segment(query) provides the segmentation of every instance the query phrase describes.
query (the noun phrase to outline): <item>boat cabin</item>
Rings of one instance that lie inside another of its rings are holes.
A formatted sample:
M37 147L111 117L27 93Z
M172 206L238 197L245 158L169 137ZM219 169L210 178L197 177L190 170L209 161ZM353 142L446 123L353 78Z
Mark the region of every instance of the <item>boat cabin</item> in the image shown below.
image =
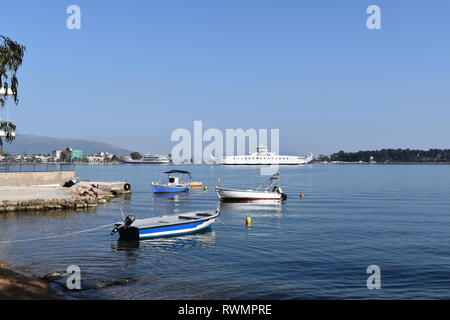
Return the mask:
M182 170L171 170L169 171L163 172L168 175L167 185L174 186L179 185L183 185L184 183L180 177L180 176L184 175L188 177L189 178L191 178L190 172Z
M171 185L178 185L180 184L179 177L175 176L169 176L168 179L168 184Z

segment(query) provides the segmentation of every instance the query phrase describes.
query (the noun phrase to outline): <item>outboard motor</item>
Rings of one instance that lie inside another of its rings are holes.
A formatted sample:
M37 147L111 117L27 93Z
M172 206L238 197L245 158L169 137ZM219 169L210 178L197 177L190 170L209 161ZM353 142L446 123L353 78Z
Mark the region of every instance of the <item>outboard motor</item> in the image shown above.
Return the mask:
M125 218L124 223L124 227L126 228L132 224L135 220L135 216L133 215L129 215Z
M283 193L281 187L279 186L275 186L273 190L275 192L279 192L277 193L281 194L281 200L286 200L287 198L287 194Z
M283 193L281 187L279 186L275 186L272 191L281 194L281 200L286 200L287 198L287 194Z
M117 232L121 229L123 228L127 229L135 220L135 216L131 215L128 215L122 223L116 225L114 229L112 229L111 234L113 234Z

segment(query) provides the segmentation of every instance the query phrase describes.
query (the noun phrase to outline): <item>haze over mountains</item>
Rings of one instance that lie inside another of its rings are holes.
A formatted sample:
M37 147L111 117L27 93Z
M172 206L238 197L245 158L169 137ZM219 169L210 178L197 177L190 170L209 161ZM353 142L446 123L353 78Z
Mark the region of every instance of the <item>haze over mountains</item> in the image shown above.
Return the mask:
M4 141L4 152L11 154L50 154L54 150L61 150L68 146L73 148L82 150L85 155L89 155L101 152L109 152L118 155L130 154L131 152L137 150L130 150L108 143L92 140L68 138L60 138L27 134L17 134L16 139L10 144ZM306 152L302 152L285 150L281 150L279 154L298 155L306 155ZM203 142L203 148L210 143L207 142ZM247 153L251 153L256 150L246 150Z
M60 138L41 136L26 134L17 134L16 139L11 144L4 142L4 151L10 154L50 154L54 150L60 150L68 146L73 148L82 150L85 155L94 154L100 152L109 152L118 155L128 154L132 151L111 144L97 141L80 139Z

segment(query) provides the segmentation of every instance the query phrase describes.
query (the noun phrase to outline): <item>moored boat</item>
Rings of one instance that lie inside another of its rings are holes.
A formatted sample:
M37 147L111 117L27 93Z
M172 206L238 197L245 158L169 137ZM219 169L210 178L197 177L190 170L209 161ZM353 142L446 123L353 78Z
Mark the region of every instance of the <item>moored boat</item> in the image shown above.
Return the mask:
M220 209L218 208L213 211L198 211L169 215L165 215L151 218L141 219L137 219L132 215L128 215L123 222L116 223L114 228L111 232L111 234L118 232L121 240L142 240L161 237L184 235L201 231L206 229L212 225L220 214Z
M186 184L189 185L190 188L202 188L203 186L203 182L199 181L195 182L190 182Z
M189 184L181 181L180 175L185 175L191 178L190 172L182 170L171 170L169 171L163 172L168 175L168 181L165 183L161 182L162 178L161 177L160 182L152 182L152 191L155 193L166 193L185 192L189 190Z
M215 190L217 194L221 201L227 201L231 202L236 201L268 200L285 200L287 196L282 190L279 184L279 174L277 173L270 177L267 181L265 185L262 185L255 189L244 190L240 189L231 189L220 187L216 187Z

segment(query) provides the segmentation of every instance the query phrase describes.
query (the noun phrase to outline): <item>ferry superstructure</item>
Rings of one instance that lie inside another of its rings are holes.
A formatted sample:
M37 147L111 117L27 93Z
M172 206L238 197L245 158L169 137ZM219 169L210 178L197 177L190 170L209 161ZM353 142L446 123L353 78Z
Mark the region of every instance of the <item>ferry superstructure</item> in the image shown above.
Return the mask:
M247 155L238 155L228 156L220 158L213 158L214 164L225 165L292 165L301 165L309 163L313 159L313 155L311 152L307 157L299 156L280 155L273 152L268 152L267 146L259 146L253 154Z

